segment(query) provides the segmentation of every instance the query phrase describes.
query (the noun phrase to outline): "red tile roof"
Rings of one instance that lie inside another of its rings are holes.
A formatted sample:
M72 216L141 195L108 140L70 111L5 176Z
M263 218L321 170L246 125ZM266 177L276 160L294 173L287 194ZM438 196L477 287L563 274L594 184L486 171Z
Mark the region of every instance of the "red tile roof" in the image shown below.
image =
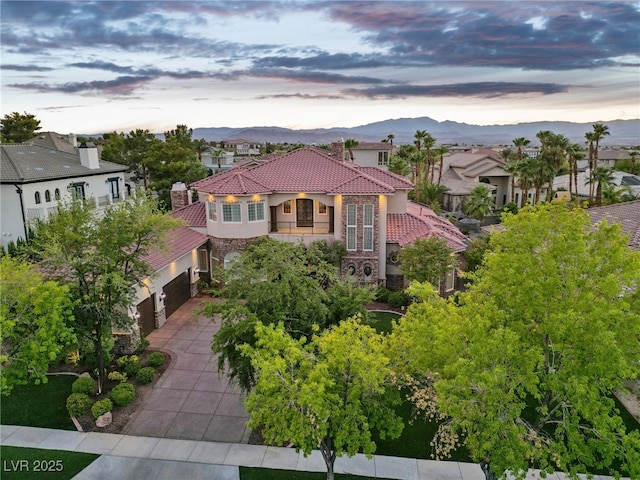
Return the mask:
M331 157L327 152L311 147L304 147L271 159L262 164L227 171L196 182L190 186L198 191L218 195L241 195L264 194L278 192L293 192L343 194L392 194L398 189L410 189L414 186L407 180L374 167L362 168ZM379 170L384 173L376 172L371 169Z
M412 243L419 238L425 238L436 237L445 240L454 253L465 251L467 247L465 235L460 232L456 227L447 220L437 215L430 209L408 201L407 213L395 214L387 214L387 241L391 243L398 243L401 247Z
M168 234L166 249L150 252L145 259L152 269L156 272L168 265L172 262L179 259L190 252L194 249L199 247L204 244L209 240L208 236L197 232L188 227L181 227Z
M182 219L186 221L189 227L204 228L207 226L206 214L205 209L205 204L202 202L196 202L173 211L171 214L173 217Z

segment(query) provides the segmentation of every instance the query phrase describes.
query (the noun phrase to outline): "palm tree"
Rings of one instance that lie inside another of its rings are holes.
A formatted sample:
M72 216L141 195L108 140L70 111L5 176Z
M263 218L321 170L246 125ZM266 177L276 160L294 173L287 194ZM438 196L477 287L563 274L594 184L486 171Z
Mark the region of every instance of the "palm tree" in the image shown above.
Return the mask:
M629 154L631 162L631 173L635 175L636 173L636 157L638 154L638 152L636 151L630 151Z
M491 213L494 207L494 201L490 195L491 193L488 187L484 185L479 185L473 189L465 205L465 213L475 218L480 220L485 216Z
M583 159L584 155L582 152L582 148L579 144L573 143L566 146L566 151L567 159L569 167L569 188L570 196L572 196L572 192L578 193L577 188L577 161ZM575 190L571 188L575 186Z
M604 167L598 167L595 171L591 173L590 177L586 182L587 184L596 184L595 205L602 205L602 196L603 188L607 185L613 185L614 178L612 170L608 168Z
M517 163L516 170L517 186L522 190L522 206L527 206L529 190L534 186L533 179L537 170L537 163L535 158L526 157Z
M210 144L203 138L196 140L193 141L193 147L197 155L199 161L202 161L202 153L203 153L209 148Z
M348 138L344 143L344 147L348 150L351 163L352 162L354 162L354 158L353 149L357 148L359 144L360 143L356 140L351 138Z
M444 155L449 152L448 148L444 146L439 146L433 153L439 157L439 171L438 180L437 184L440 185L443 171L443 163Z
M417 130L414 135L414 144L417 150L418 156L420 156L421 150L423 143L423 139L426 137L427 133L425 130ZM418 183L421 177L420 164L416 163L415 183Z
M531 144L530 140L524 137L519 137L512 140L513 145L518 148L517 149L517 156L519 161L521 161L523 157L523 148Z
M432 156L432 150L436 143L436 139L430 134L428 132L423 140L423 144L426 149L426 157L427 165L431 167L431 175L427 170L427 179L428 183L433 183L433 178L435 174L435 160Z
M609 127L603 124L596 123L592 125L593 131L593 136L595 143L593 165L593 169L594 171L598 169L598 156L599 144L600 140L603 140L605 136L610 135Z
M603 204L607 205L629 201L636 199L630 186L626 185L617 186L614 184L603 184L602 191L602 196Z
M420 199L419 201L426 204L431 205L437 202L440 204L442 203L442 196L449 191L449 188L443 185L437 184L429 184L423 186L419 195Z
M594 171L594 145L595 137L592 131L585 133L585 138L589 146L588 151L588 167L590 174ZM593 187L594 187L593 183L589 183L589 202L593 202Z
M391 146L392 148L393 144L393 141L395 137L396 136L392 134L388 134L386 140Z
M510 201L514 203L515 197L515 176L517 163L516 158L513 151L509 148L504 148L500 153L501 158L504 160L505 164L504 170L510 174L511 180L511 190Z

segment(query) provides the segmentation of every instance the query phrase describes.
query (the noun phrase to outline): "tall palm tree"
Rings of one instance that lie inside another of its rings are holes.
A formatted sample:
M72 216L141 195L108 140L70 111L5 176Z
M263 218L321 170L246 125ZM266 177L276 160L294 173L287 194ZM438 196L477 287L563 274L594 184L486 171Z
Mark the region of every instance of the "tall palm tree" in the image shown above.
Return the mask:
M517 184L518 188L520 188L522 192L522 206L527 205L528 201L529 190L535 186L533 180L537 170L537 163L535 158L526 157L517 162L516 172Z
M569 191L571 196L573 191L577 195L578 192L577 187L577 161L583 159L584 157L583 151L581 145L574 143L570 143L566 148L566 152L569 169Z
M435 172L435 160L432 155L432 150L435 146L437 140L429 133L427 133L423 140L423 144L426 150L426 159L427 169L430 165L431 169L431 174L427 171L427 183L433 183L433 179Z
M360 143L356 140L352 138L347 138L344 143L344 147L348 150L349 154L350 160L353 164L354 158L353 149L357 148L359 144Z
M595 169L594 166L594 147L595 137L592 131L585 133L586 144L588 142L588 167L590 176ZM589 202L593 202L593 194L594 194L593 190L594 184L590 182L589 187Z
M512 140L513 145L517 148L517 157L520 162L523 158L523 148L531 144L530 140L524 137L518 137Z
M515 197L515 178L517 162L517 158L513 151L509 148L503 148L500 153L501 158L504 160L505 164L504 170L510 174L511 182L511 188L510 201L514 203Z
M396 136L392 134L388 134L386 139L387 141L391 146L392 147L393 145L393 141L395 137Z
M439 158L439 171L438 180L437 184L440 185L443 171L443 163L444 155L449 152L448 148L444 146L440 146L435 150L434 154L438 156Z
M638 152L636 151L630 151L629 154L631 162L631 173L635 175L636 173L636 157L638 154Z
M422 149L423 141L427 134L426 130L417 130L414 135L414 144L417 150L418 156L419 158ZM416 162L416 167L415 180L417 184L420 180L421 174L420 164Z
M612 169L604 167L598 167L590 176L590 177L587 181L587 183L596 185L595 204L600 206L602 203L602 196L603 188L607 185L612 185L614 180Z
M610 135L609 127L603 124L597 123L592 125L593 131L593 137L595 142L594 153L594 162L593 169L594 171L598 169L598 156L599 144L600 140L603 140L605 136Z

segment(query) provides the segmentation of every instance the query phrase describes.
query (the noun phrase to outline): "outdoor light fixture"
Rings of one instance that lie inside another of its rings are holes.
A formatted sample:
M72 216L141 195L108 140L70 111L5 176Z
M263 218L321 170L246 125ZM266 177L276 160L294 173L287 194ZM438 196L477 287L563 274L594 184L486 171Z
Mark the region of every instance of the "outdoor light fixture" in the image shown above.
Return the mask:
M136 311L133 313L133 317L135 320L139 320L141 316L142 315L138 312L140 311Z
M161 292L163 293L160 293L159 298L162 302L163 301L165 300L167 296L165 292Z
M197 267L194 269L194 273L197 274L199 274L201 270L199 269L201 268Z

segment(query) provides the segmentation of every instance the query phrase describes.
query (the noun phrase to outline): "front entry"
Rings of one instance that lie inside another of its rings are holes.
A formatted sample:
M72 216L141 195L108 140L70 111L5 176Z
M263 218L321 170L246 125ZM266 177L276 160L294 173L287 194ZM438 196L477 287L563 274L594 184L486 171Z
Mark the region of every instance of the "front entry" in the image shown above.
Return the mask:
M313 200L307 199L296 199L296 227L313 227Z

